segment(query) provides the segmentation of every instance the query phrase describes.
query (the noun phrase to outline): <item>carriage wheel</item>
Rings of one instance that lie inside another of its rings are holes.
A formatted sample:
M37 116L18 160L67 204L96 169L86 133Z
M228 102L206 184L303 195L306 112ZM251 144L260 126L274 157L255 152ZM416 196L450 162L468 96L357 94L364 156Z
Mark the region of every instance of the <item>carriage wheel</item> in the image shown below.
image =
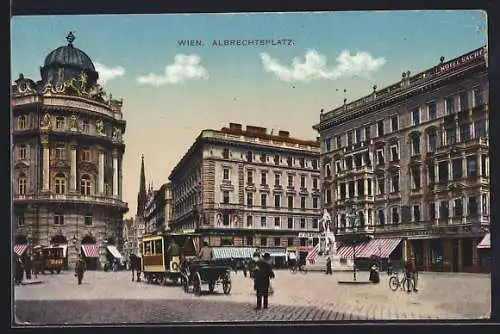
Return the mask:
M181 280L181 284L183 288L183 289L187 294L189 291L189 282L187 276L183 275L182 274Z
M228 278L224 279L223 284L223 290L224 294L229 295L231 291L231 287L232 287L230 279L226 279Z
M209 292L212 293L213 293L215 288L216 282L214 281L210 281L209 284Z
M179 277L175 277L171 279L174 285L178 285L179 283ZM182 281L181 279L181 283L182 285Z
M399 281L397 277L393 276L389 278L389 286L392 291L396 291L398 289L399 285Z
M201 287L202 283L201 278L199 273L196 273L193 279L193 291L196 296L200 296L201 294Z
M146 279L147 279L147 283L150 284L154 283L153 282L153 276L150 274L149 274Z
M165 276L161 276L160 279L160 285L165 286L167 285L167 277Z

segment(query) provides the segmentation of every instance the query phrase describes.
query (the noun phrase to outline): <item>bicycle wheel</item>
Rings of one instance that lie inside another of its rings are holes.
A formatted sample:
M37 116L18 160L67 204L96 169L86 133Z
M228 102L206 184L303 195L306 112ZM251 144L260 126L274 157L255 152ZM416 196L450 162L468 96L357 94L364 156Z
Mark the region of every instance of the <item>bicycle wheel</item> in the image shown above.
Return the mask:
M389 280L389 286L392 291L397 291L397 290L400 285L398 278L395 276L391 276Z

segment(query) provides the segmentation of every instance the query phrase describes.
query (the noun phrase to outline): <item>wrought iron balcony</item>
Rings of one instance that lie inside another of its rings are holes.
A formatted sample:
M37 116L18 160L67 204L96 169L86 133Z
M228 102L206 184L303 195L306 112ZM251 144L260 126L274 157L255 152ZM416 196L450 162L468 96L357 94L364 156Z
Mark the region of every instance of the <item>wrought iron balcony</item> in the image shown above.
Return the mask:
M124 209L128 210L128 204L119 199L114 198L110 197L96 196L86 196L78 194L63 194L41 193L37 195L15 195L13 199L16 204L21 203L30 203L42 201L47 202L61 202L86 203L96 205L107 205L120 207Z

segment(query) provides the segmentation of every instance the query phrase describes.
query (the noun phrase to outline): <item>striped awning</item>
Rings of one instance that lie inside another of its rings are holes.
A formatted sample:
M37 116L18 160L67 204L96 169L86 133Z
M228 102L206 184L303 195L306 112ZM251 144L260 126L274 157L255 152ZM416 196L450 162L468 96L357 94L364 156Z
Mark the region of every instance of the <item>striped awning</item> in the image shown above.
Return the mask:
M114 257L117 259L119 259L123 258L123 257L116 247L113 245L108 245L107 248L108 250L112 255Z
M356 258L369 258L375 256L382 258L388 258L400 243L403 240L400 238L381 238L379 239L373 239L369 241L365 247L361 250L356 252Z
M487 249L491 248L491 238L490 233L487 233L482 240L478 245L477 248L480 249Z
M81 247L86 257L89 257L94 258L99 257L99 246L94 244L82 244Z
M27 244L19 244L14 246L14 251L17 255L21 256L26 250L28 246Z
M277 247L273 248L265 248L261 247L260 246L259 251L262 254L269 253L271 257L286 257L286 253L285 248L281 248Z
M246 258L252 258L253 255L256 249L257 248L249 247L214 247L213 249L214 257L215 259Z
M343 259L353 259L354 257L354 246L351 244L346 244L341 246L340 246L337 251L338 255ZM355 245L356 258L359 258L359 254L363 252L364 248L368 245L369 242L363 242L365 243L360 243Z

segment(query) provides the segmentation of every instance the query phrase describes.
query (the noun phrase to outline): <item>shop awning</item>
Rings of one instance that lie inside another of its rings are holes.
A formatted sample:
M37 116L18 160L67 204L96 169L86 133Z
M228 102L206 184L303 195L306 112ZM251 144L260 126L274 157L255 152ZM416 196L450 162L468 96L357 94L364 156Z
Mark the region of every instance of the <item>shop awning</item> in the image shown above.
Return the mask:
M400 238L381 238L379 239L374 239L370 240L364 248L360 252L356 251L356 258L369 258L375 256L382 258L388 258L400 243L403 240Z
M94 258L99 257L99 246L94 244L82 244L81 247L86 257L89 257Z
M277 248L279 247L273 248L261 248L263 247L259 248L259 251L261 254L262 255L266 253L270 253L268 254L272 257L286 257L286 252L285 248Z
M26 250L28 246L27 244L19 244L14 246L14 251L17 255L21 256Z
M112 254L112 256L118 259L124 258L123 257L116 247L112 245L108 245L107 247L108 251Z
M247 258L252 258L254 252L255 252L256 248L250 247L215 247L214 249L213 247L214 259Z
M477 248L480 249L487 249L491 248L491 238L490 233L487 233L482 240L478 245Z
M353 259L354 255L354 248L352 244L347 244L340 246L337 251L338 254L341 258L346 259ZM356 258L359 258L359 254L361 254L367 246L369 242L365 242L365 243L356 244L355 246Z

